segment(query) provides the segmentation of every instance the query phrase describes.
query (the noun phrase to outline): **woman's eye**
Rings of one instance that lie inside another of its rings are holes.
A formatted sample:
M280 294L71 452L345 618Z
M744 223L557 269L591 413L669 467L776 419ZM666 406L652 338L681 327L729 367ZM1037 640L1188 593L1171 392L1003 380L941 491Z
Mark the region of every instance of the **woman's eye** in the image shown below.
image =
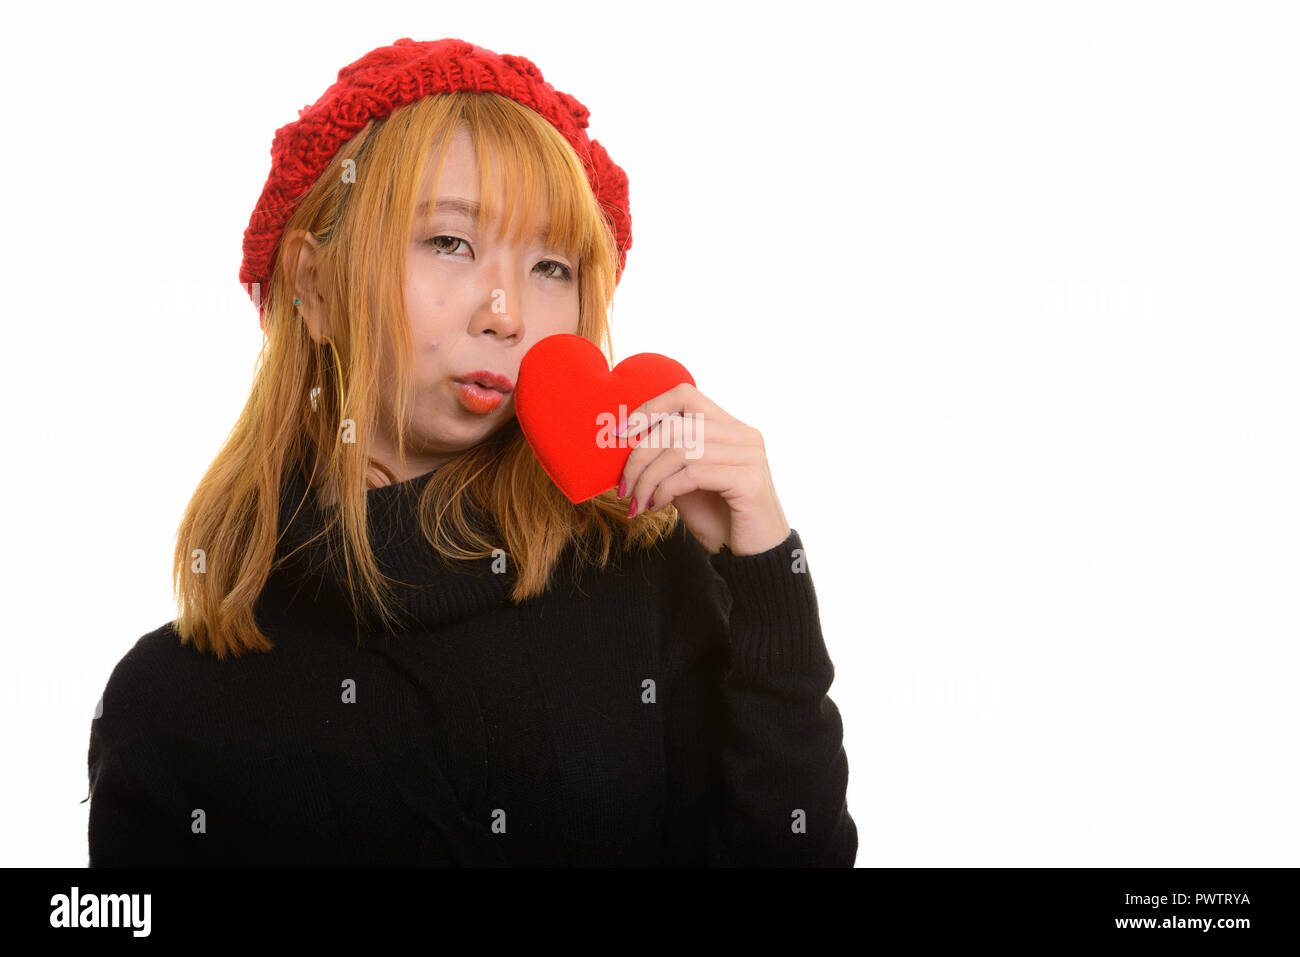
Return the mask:
M455 253L456 248L454 244L449 251L438 244L440 240L450 240L453 244L466 242L458 237L443 235L439 235L426 240L426 244L430 245L437 252L446 252L449 254Z
M567 281L573 277L568 267L560 263L553 261L541 261L536 268L547 270L552 270L559 269L559 273L552 271L545 273L545 278L562 280Z

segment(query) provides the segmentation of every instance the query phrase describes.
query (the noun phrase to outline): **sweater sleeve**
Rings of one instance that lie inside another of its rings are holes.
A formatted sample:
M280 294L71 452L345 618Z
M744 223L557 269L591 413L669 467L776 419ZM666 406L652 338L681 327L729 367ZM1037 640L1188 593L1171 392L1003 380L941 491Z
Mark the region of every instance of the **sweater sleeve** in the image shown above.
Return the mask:
M798 533L793 529L785 541L762 553L737 557L725 548L712 556L687 532L682 532L688 551L684 573L706 588L695 591L693 614L720 619L714 628L726 638L724 654L697 656L683 685L720 700L693 716L677 718L684 725L699 721L698 714L713 714L715 730L710 737L713 798L704 802L703 863L709 866L854 866L858 833L846 805L848 770L840 713L828 694L835 672L822 636L816 597Z
M162 751L163 736L142 716L148 713L148 700L140 681L142 645L135 647L114 670L104 691L102 715L92 720L87 760L90 794L88 825L88 867L176 867L201 863L187 839L190 821L185 798L172 763Z

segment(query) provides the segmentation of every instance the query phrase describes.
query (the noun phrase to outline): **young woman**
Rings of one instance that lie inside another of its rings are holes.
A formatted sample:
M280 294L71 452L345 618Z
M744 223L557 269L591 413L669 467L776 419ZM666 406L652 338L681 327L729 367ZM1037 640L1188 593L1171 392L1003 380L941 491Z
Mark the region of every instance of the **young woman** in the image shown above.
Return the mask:
M397 41L346 67L322 98L274 136L272 170L245 234L242 279L259 309L266 345L248 404L186 509L175 550L178 619L141 638L112 671L90 736L90 865L853 865L858 834L846 807L847 763L812 581L771 483L761 436L685 383L647 402L619 487L576 505L555 487L522 437L510 394L527 349L553 333L577 333L612 354L606 315L631 242L626 176L585 132L588 110L546 83L532 62L458 41ZM648 437L685 413L703 414L700 455Z

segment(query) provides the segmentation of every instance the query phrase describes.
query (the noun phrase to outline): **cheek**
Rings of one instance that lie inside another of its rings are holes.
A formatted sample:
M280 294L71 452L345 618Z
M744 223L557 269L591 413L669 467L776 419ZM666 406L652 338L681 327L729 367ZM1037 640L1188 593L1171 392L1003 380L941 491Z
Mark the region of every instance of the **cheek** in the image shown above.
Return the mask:
M431 345L435 345L447 336L449 324L454 308L445 292L425 289L408 295L407 299L408 319L412 335L412 342L418 355L426 351Z
M412 321L421 321L446 309L449 290L435 281L435 277L422 273L409 265L403 286L403 292L408 312Z
M547 319L548 326L559 331L575 332L580 324L581 306L579 293L575 287L570 294L557 301L548 312Z

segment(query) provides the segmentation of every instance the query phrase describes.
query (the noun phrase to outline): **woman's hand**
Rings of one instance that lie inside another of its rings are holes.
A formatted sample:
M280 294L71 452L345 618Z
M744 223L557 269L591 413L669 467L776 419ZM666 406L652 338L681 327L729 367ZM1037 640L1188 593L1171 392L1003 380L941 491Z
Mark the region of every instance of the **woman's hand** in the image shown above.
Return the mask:
M759 431L730 416L690 384L683 383L633 409L622 432L633 446L617 491L620 498L632 495L629 516L672 503L690 531L710 553L716 554L724 543L736 555L757 554L779 545L791 532L773 486L762 437Z

